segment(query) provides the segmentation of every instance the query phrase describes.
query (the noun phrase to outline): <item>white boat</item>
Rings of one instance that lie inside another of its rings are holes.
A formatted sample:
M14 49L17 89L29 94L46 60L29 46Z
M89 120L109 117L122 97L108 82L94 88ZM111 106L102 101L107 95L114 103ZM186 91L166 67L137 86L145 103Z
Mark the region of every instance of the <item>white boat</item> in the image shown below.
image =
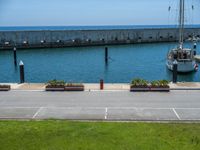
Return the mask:
M177 65L177 72L184 73L195 71L199 70L198 69L198 66L195 59L196 51L196 44L192 49L188 48L185 48L183 47L184 43L184 14L185 4L185 0L180 0L180 4L179 19L179 44L176 48L172 49L168 52L167 58L166 65L169 70L173 71L173 64L176 63Z

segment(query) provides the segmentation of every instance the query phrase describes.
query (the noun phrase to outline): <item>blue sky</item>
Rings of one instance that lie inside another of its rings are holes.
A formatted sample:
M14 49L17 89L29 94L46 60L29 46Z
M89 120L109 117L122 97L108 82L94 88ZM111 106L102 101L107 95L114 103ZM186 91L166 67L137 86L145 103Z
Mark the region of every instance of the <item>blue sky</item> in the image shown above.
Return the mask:
M83 25L143 25L174 24L177 20L177 5L179 0L0 0L0 26L70 26L74 25L78 26ZM187 0L186 15L186 22L200 24L200 0ZM171 14L167 11L170 4L172 7ZM194 3L195 7L194 11L191 10L191 3Z

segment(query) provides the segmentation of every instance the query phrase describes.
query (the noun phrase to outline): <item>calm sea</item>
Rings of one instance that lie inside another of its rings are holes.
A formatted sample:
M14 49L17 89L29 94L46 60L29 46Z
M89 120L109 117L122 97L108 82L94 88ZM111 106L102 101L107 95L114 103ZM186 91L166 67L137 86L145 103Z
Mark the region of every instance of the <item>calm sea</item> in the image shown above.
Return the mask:
M147 29L164 28L177 28L177 25L131 25L127 26L16 26L18 27L12 26L8 26L6 27L0 26L0 31L25 31L29 30L33 31L38 30L102 30L119 29ZM200 25L186 25L186 28L200 28Z
M107 66L104 61L104 46L90 47L62 48L44 49L30 49L18 50L17 54L18 64L21 59L25 65L25 78L26 82L46 82L49 80L56 79L74 82L83 82L94 83L99 82L100 79L104 79L108 83L128 83L134 78L141 78L149 80L154 80L163 79L172 80L172 73L167 69L165 64L166 60L166 56L169 49L175 47L177 43L155 43L151 44L139 44L123 45L109 46L109 56L110 58ZM13 51L0 51L0 82L19 82L19 66L15 67L13 60ZM177 77L179 81L190 81L188 82L196 81L200 82L200 71L187 74L181 74ZM197 53L200 54L200 47L198 47ZM185 43L187 47L192 46L188 43Z
M18 50L17 54L18 64L21 59L25 65L25 78L26 82L46 82L49 80L56 79L74 82L88 82L92 83L99 82L99 79L104 79L108 83L129 83L134 78L143 78L149 80L165 79L170 80L172 79L172 74L165 66L166 57L168 50L175 47L177 43L155 43L151 44L137 44L125 45L109 46L109 56L110 58L107 66L104 61L104 46L90 47L62 48L44 49L30 49ZM60 26L52 27L54 26L22 27L0 27L0 31L9 31L32 30L85 30L118 29L133 29L156 28L174 28L178 26L174 26L161 25L155 26L70 26ZM13 57L13 51L0 51L0 82L19 82L19 66L14 66ZM182 74L177 77L179 81L200 81L200 71L187 74ZM200 27L200 25L187 25L187 27L198 28ZM185 43L187 47L192 46L188 43ZM200 49L198 46L197 52L200 54Z

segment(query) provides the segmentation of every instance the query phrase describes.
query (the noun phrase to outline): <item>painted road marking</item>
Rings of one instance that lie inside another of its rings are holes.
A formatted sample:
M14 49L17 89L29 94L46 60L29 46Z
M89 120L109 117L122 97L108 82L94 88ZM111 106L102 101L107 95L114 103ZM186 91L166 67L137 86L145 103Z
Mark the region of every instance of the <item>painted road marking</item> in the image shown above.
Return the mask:
M105 108L103 109L89 109L85 108L75 109L68 109L64 108L60 109L54 108L46 108L39 112L36 118L37 119L50 119L48 118L55 119L63 119L80 120L104 120L105 118Z
M174 114L170 109L144 109L138 108L140 109L109 109L109 119L114 120L156 120L178 120L176 116Z
M179 115L173 107L172 109L178 119L181 120L180 116Z
M62 107L64 106L58 107L60 106L56 107L52 106L47 107L43 106L33 107L26 106L28 107L22 106L24 107L18 106L0 106L0 109L7 108L9 109L14 108L21 109L19 108L23 109L25 108L30 109L28 108L32 109L30 108L40 109L42 107L43 109L48 108L63 109L83 109L81 108L90 109L107 109L105 108L110 109L172 109L170 110L175 109L175 110L180 109L184 109L188 110L186 109L190 110L194 109L195 110L200 110L200 108L180 108L172 107L174 108L168 107L164 108L163 106L163 108L151 107Z
M38 109L39 108L0 108L0 118L32 118L32 117Z
M184 109L177 109L176 112L178 113L182 120L185 120L190 119L188 120L193 119L200 119L200 109L186 109L188 110Z
M51 111L54 113L55 112L56 116L54 116L60 118L60 116L66 119L73 119L75 116L75 119L85 119L83 118L92 119L99 119L101 114L101 118L107 120L111 119L111 121L114 114L117 117L122 120L128 117L132 117L136 116L136 119L148 119L143 115L147 115L150 119L157 121L155 120L182 120L195 121L200 120L200 118L198 115L199 111L200 113L200 108L164 108L142 107L53 107L13 107L11 106L7 107L0 107L1 116L0 119L21 119L25 119L48 118L48 115L52 116ZM171 112L171 117L164 113L162 113L158 116L160 111L165 113L165 110ZM56 112L60 111L61 113L57 115ZM68 109L67 111L62 111L63 108L63 110ZM108 116L108 109L109 111L109 119ZM137 117L138 115L140 117L138 118ZM136 111L134 114L134 110ZM73 111L70 110L72 109Z
M40 107L37 111L32 118L32 119L36 118L38 114L42 111L43 107Z
M107 106L105 109L105 120L107 120L108 110Z

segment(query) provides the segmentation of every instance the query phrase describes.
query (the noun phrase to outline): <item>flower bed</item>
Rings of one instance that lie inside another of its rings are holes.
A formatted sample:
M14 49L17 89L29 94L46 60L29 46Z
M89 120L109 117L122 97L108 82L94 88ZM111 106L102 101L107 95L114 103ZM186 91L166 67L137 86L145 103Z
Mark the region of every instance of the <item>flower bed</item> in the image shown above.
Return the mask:
M65 87L63 86L55 86L47 85L45 89L47 90L45 91L64 91Z
M65 87L65 82L64 81L52 80L48 82L45 89L47 90L45 91L64 91Z
M170 90L170 88L168 84L169 84L169 82L165 80L161 80L159 81L152 81L151 84L151 91L158 91L163 92L161 91L165 92L169 92Z
M135 79L131 82L130 91L133 92L152 92L150 91L154 92L153 91L165 92L169 92L170 90L170 88L168 84L169 82L165 80L152 81L151 83L145 80L141 79Z
M70 83L66 84L65 81L52 80L48 82L46 87L46 91L84 91L84 85L82 84L74 83Z
M10 85L0 85L0 91L8 91L12 88L11 87Z
M131 86L130 91L136 91L140 92L141 91L142 92L151 90L150 89L150 88L148 84L148 81L141 79L135 79L131 82Z

